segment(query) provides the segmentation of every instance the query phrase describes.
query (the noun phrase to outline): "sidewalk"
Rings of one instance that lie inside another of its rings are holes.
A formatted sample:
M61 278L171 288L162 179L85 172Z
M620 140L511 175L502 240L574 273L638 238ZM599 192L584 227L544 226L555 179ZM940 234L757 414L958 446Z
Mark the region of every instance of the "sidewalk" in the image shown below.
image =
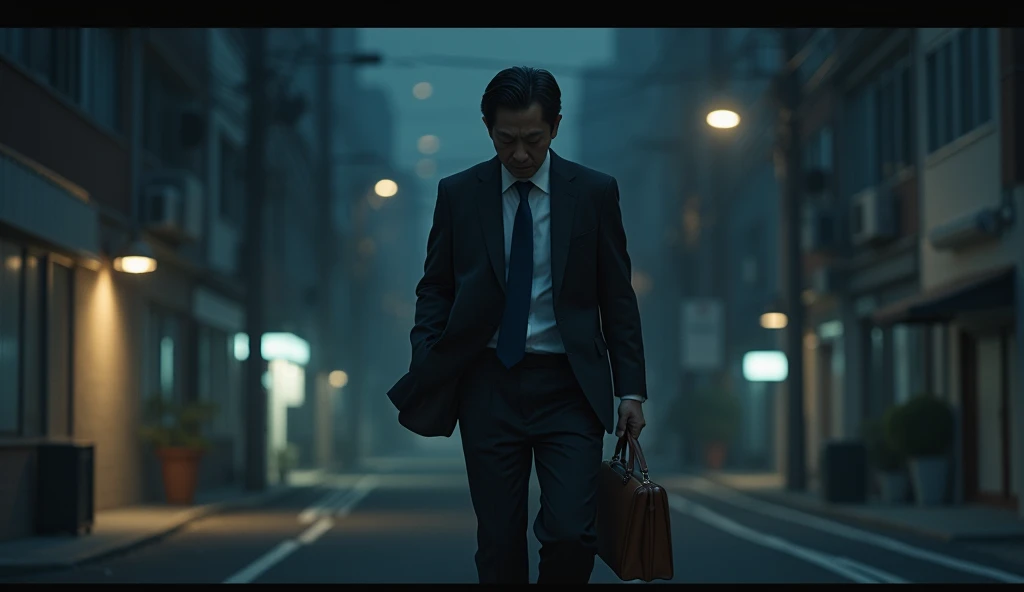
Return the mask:
M261 493L248 493L235 488L198 493L195 505L188 507L177 507L162 505L142 505L96 512L95 519L91 534L29 537L0 543L0 578L41 571L47 571L68 568L128 551L171 534L193 521L227 510L260 506L279 499L297 490L296 486L318 484L322 479L321 475L312 472L294 475L289 484L273 486Z
M870 501L864 505L833 504L823 501L817 492L791 492L784 489L782 476L777 474L712 473L703 473L704 478L762 500L809 512L862 523L866 525L903 531L948 541L1003 541L1011 539L1024 540L1024 520L1011 511L975 505L960 505L921 507L910 504L898 505L886 505L876 501Z

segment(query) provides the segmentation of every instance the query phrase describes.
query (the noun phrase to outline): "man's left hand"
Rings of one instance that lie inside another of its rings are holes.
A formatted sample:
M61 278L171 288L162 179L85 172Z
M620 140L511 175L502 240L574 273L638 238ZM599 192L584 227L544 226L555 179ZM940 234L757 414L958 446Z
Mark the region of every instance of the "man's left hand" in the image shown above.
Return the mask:
M619 418L616 430L616 436L620 438L625 434L625 430L628 430L634 437L638 439L642 430L646 425L642 408L642 402L628 399L620 400L618 411Z

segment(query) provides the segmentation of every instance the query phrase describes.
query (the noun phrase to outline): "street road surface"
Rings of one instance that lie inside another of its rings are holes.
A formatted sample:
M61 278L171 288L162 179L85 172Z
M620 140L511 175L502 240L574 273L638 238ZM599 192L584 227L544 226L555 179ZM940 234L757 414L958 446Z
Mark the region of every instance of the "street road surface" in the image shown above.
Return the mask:
M209 516L159 541L117 557L73 569L24 577L13 581L68 583L474 583L475 522L464 472L449 471L445 474L390 474L333 476L323 486L304 488L269 506ZM899 535L838 522L763 502L696 477L670 478L676 583L1024 583L1024 563L967 545ZM591 582L596 584L620 581L598 558ZM538 544L531 535L532 576L535 582ZM540 496L536 488L531 498L531 526Z

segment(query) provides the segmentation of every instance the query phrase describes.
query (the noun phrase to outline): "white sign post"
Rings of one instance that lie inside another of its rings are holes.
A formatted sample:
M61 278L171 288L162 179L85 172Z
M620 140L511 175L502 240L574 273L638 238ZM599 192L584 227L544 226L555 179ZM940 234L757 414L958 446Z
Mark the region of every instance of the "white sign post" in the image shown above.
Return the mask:
M713 372L722 369L724 356L723 347L724 320L723 305L719 299L692 299L682 301L681 312L681 363L684 371Z

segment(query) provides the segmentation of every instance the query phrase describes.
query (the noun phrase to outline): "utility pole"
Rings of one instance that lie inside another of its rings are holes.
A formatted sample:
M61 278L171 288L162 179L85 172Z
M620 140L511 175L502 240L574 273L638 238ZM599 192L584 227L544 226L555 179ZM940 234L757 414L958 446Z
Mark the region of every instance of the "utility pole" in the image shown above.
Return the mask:
M326 402L319 407L321 391L326 389L323 378L333 370L336 358L335 337L337 329L334 325L334 293L332 289L335 278L334 263L337 257L333 213L334 188L333 135L335 131L333 121L333 65L324 58L317 66L318 122L318 140L320 156L320 197L318 201L317 226L317 251L320 262L320 282L317 292L317 302L319 321L318 379L316 388L317 402L316 413L328 413L330 418L315 417L315 426L333 426L334 408ZM333 429L327 429L325 434L315 429L317 436L318 464L327 469L332 463L331 451L335 441ZM331 52L333 28L320 28L320 56L329 56Z
M244 367L244 381L246 433L245 444L245 487L251 491L263 491L267 483L267 393L263 383L266 364L261 351L261 340L264 332L263 313L263 270L264 262L262 241L264 204L266 194L265 171L265 158L268 123L268 101L266 89L266 30L262 28L245 29L247 42L249 103L246 161L246 192L248 199L246 206L245 255L246 302L246 329L249 345L249 354Z
M796 29L778 28L783 50L783 62L778 86L780 103L778 128L779 152L783 162L784 177L781 182L782 219L786 310L788 321L785 331L785 349L788 362L787 395L787 443L786 488L793 491L803 491L806 487L803 339L804 313L802 300L803 282L803 267L801 243L801 199L803 176L800 129L798 112L801 95L798 72L790 65L800 48Z

